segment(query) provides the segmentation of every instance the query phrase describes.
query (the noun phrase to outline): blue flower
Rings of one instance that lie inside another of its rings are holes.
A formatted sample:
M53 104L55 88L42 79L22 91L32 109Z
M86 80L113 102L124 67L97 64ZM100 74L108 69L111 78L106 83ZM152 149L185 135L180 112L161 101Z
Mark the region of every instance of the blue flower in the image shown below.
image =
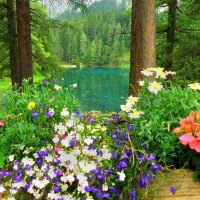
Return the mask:
M0 171L0 177L3 177L4 175L4 173L1 169Z
M9 171L5 171L4 175L5 177L9 177L11 174L11 172Z
M83 115L84 116L80 116L80 120L82 121L87 117Z
M45 86L49 81L48 80L43 80L42 82Z
M146 188L148 181L145 176L141 176L140 178L139 185L140 188Z
M108 124L111 124L112 122L112 120L106 120L107 125Z
M146 159L148 161L155 160L156 157L152 154L149 154Z
M75 110L74 112L77 116L78 114L79 116L80 112L79 110Z
M55 177L53 180L55 184L56 183L60 182L60 178L59 177Z
M133 125L129 124L128 126L128 130L131 131L133 131L134 127Z
M128 157L131 157L133 154L132 150L127 150L126 153Z
M15 182L21 182L22 180L20 176L15 176L14 179Z
M25 190L28 190L30 188L30 184L28 183L26 183L24 187Z
M108 175L112 174L111 173L111 170L107 169L104 169L103 172L104 172Z
M21 175L25 172L23 170L19 169L17 170L16 171L16 172L19 177Z
M138 155L140 156L138 158L139 164L141 164L143 160L144 156L144 154L142 153Z
M173 187L170 187L170 192L174 195L176 191L177 190Z
M36 111L32 113L32 118L35 118L39 116L39 112Z
M136 194L137 190L133 189L129 194L130 194L131 200L136 200Z
M106 108L106 104L100 104L100 106L99 106L101 110L104 110Z
M88 122L95 122L95 118L91 116L90 116L88 120L90 121Z
M121 160L119 164L119 168L122 169L124 169L128 167L128 166L125 160Z
M42 159L37 159L35 163L37 165L40 167L42 166L42 161L43 163Z
M147 180L151 178L151 176L150 172L147 172L145 176Z
M90 186L86 186L84 189L86 193L87 191L87 193L92 191L91 187Z
M110 195L109 193L103 193L105 192L101 193L101 198L106 199L107 199L111 196Z
M75 143L75 138L73 138L69 143L70 147L73 147Z
M161 166L158 164L152 163L152 168L156 174L159 170L160 168L161 170Z
M114 119L119 121L121 119L119 115L114 115Z
M55 193L59 193L61 189L59 186L55 185L54 187L54 191Z
M112 158L117 158L118 154L118 152L116 151L112 153Z

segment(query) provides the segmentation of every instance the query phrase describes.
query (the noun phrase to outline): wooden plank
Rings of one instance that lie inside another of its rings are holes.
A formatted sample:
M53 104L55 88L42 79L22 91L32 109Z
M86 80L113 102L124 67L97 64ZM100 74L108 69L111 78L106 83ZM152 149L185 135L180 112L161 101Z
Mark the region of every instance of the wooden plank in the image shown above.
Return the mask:
M153 184L149 186L145 192L147 193L147 197L142 198L144 199L151 200L200 200L200 182L198 181L193 181L192 178L192 173L194 173L190 170L185 169L181 169L179 170L175 170L171 172L167 173L164 174L164 176L160 174ZM177 188L174 196L170 191L170 187L174 186L173 187Z

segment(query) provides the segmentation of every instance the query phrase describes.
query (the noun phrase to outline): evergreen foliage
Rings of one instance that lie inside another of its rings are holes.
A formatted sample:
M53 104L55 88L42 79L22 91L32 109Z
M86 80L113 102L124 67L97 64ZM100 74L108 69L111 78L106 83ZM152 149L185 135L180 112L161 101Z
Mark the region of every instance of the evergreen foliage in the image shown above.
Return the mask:
M55 39L56 43L56 48L57 54L62 61L70 64L74 64L79 65L81 64L89 66L95 65L100 66L104 65L117 66L121 65L125 61L129 64L129 57L130 41L130 34L124 34L124 32L129 33L130 24L130 20L125 12L126 8L124 3L117 6L116 1L108 1L102 0L102 1L93 3L88 9L88 12L84 14L78 13L74 11L67 11L60 15L58 19L63 21L63 24L66 20L71 26L63 27L57 30L60 32L57 34Z

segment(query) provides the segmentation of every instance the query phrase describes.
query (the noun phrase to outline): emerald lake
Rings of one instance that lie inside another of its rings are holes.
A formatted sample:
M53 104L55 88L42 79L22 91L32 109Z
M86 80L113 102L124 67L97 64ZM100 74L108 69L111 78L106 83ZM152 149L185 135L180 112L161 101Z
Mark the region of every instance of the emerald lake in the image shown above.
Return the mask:
M66 69L62 72L62 76L64 79L64 86L69 86L70 84L77 83L78 85L76 94L79 101L80 105L79 107L81 111L99 110L99 105L103 104L107 105L105 111L120 111L120 104L124 104L125 100L128 96L129 69L113 68L100 67L96 68L84 68Z

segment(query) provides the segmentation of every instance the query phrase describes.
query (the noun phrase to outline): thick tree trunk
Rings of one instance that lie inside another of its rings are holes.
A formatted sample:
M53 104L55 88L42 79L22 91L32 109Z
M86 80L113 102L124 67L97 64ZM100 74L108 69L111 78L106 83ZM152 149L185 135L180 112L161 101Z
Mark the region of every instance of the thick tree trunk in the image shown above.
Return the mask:
M31 35L30 16L30 1L28 0L16 0L17 16L17 20L18 40L18 50L19 62L19 66L20 79L19 81L21 87L22 83L22 80L25 79L29 79L29 83L32 84L33 82L33 76L32 57L31 39Z
M8 25L9 39L10 45L9 43L10 53L10 58L11 74L12 86L19 83L19 70L18 55L17 38L16 22L15 15L15 11L14 0L7 0L7 11Z
M168 16L168 21L167 38L167 46L166 51L167 57L165 69L168 70L173 70L173 57L175 41L176 22L176 14L177 0L168 0L168 5L169 9Z
M141 73L141 70L145 68L154 67L156 62L155 51L155 12L156 14L155 0L132 0L132 19L131 38L132 36L131 43L131 53L130 68L129 89L129 93L133 95L137 94L139 88L137 80L142 79Z

